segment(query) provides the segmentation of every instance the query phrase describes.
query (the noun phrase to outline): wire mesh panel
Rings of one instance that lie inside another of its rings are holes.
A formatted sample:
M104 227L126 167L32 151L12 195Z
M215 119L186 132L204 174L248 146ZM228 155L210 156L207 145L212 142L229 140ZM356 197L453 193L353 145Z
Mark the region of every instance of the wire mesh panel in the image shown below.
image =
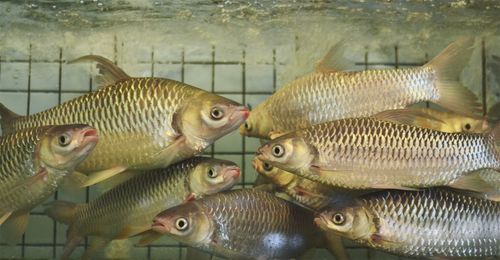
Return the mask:
M129 55L123 44L115 35L110 58L132 76L140 76L163 77L181 81L229 98L254 108L283 84L279 80L280 73L286 64L281 57L278 48L269 48L267 57L259 61L247 62L251 48L246 47L236 50L218 49L217 46L209 45L202 49L198 49L198 55L191 57L187 54L190 46L173 50L166 54L163 48L152 48L151 51L133 59L127 59L127 63L120 63L120 57ZM38 55L36 51L48 47L31 42L26 48L26 55L15 52L0 53L0 102L15 112L28 115L41 111L98 88L93 80L94 64L66 64L68 60L77 57L67 57L64 48L53 47L44 50L44 55ZM32 211L27 231L18 245L10 246L5 243L0 243L0 257L29 258L56 258L60 256L66 240L66 226L55 222L43 214L43 208L40 206ZM256 150L260 145L260 140L253 138L244 138L236 131L219 140L206 150L206 155L236 162L243 170L241 181L236 188L251 187L257 176L250 163ZM136 259L182 259L187 249L172 239L165 237L146 247L136 247L132 245L138 240L111 245L111 251L120 253L112 256L128 257ZM371 61L369 50L365 52L364 59L356 62L358 69L369 69L381 66L399 68L406 66L419 66L427 61L429 55L425 53L417 60L403 60L400 47L394 46L393 58L380 62ZM84 190L68 192L63 190L56 192L51 200L61 199L82 203L88 202L100 194L99 188L93 187ZM353 243L345 242L352 259L383 259L398 258L380 252L359 247ZM481 47L481 82L478 86L486 114L488 90L486 49L483 41ZM80 256L89 243L88 239L74 251L74 256ZM328 252L322 251L318 258L328 258Z

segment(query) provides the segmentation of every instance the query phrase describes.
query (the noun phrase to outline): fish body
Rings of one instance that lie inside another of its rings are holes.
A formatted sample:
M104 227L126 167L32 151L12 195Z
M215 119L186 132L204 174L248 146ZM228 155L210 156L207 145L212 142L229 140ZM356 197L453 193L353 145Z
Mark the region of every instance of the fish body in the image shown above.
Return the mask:
M152 170L139 174L111 189L89 203L83 204L75 204L67 202L57 201L47 206L46 211L49 216L59 221L69 225L68 238L68 244L65 250L65 256L68 257L72 250L71 246L86 236L95 236L100 241L99 245L91 246L89 250L85 252L84 258L89 258L97 251L104 247L111 240L127 238L148 231L151 225L151 221L157 214L163 210L203 196L231 188L239 180L240 170L233 162L202 157L196 157L179 162L163 169Z
M312 222L313 213L301 207L279 198L268 192L252 189L242 189L208 196L199 200L166 210L157 216L154 221L153 228L156 232L166 234L188 245L226 257L233 259L287 259L300 256L307 250L315 245L319 232Z
M173 163L200 153L214 141L238 127L248 116L248 109L233 101L192 86L173 80L157 78L132 78L125 74L108 85L55 107L27 117L16 116L4 107L0 108L2 116L2 127L4 132L12 132L20 129L52 124L56 125L76 123L84 123L94 126L99 132L101 140L91 155L79 166L78 170L85 173L91 173L103 171L113 168L124 170L145 170L165 167ZM87 56L82 59L99 61L100 68L107 70L120 70L110 62L99 56Z
M321 183L340 188L357 189L379 188L386 189L402 189L449 185L454 181L472 171L485 168L500 170L500 153L499 148L500 124L489 134L445 133L420 127L372 118L353 118L339 120L316 125L277 138L262 146L259 150L257 158L272 165Z
M86 125L64 125L62 126L49 126L30 128L25 129L0 137L0 215L2 222L12 220L19 217L25 219L22 225L18 227L18 232L10 242L17 242L17 238L23 233L27 223L27 219L30 210L48 198L57 188L64 178L70 175L74 170L89 154L98 142L97 130Z
M408 105L424 101L435 102L452 110L470 114L479 111L480 105L474 95L457 81L458 76L469 58L472 50L473 39L462 39L453 43L434 59L424 66L415 68L354 71L339 71L335 68L327 69L321 69L293 81L282 88L254 109L244 125L239 128L241 134L263 138L269 138L271 132L285 133L313 125L329 121L346 118L370 116L383 111L404 108Z
M326 210L315 219L318 226L327 232L334 232L369 247L399 255L415 257L483 257L500 255L500 203L471 196L461 193L443 189L428 189L419 191L383 191L363 196L358 199L350 205L340 206Z

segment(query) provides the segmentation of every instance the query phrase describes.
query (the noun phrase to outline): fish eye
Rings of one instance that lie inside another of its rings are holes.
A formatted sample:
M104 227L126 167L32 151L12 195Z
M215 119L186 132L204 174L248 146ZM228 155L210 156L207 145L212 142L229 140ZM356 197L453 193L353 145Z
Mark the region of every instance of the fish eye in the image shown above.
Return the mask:
M212 167L208 172L208 177L212 178L216 178L218 175L218 174Z
M467 122L464 126L465 130L470 130L471 129L471 125L468 123Z
M180 231L185 231L189 226L187 218L181 217L177 219L175 223L175 228Z
M212 119L217 120L219 120L223 118L224 114L224 113L220 108L216 107L212 108L212 109L210 114Z
M268 163L264 163L263 165L263 169L266 171L270 171L274 168L273 167L272 165Z
M251 125L247 122L244 123L244 128L248 131L252 130L251 129Z
M65 134L60 135L58 139L58 144L63 147L64 147L68 146L71 142L71 136L69 134L63 133Z
M284 154L284 147L282 145L278 144L272 147L272 152L273 156L277 157L278 158L282 157Z
M335 225L343 225L345 222L345 218L343 214L341 213L337 213L333 215L332 220Z

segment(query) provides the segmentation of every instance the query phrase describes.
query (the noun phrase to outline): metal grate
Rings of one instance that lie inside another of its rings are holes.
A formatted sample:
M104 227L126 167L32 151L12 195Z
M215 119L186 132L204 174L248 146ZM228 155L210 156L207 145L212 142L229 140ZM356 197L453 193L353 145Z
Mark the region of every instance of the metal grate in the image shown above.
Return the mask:
M241 96L241 103L255 106L257 102L255 97L265 98L275 92L277 88L278 69L286 64L278 62L276 49L269 50L269 60L248 64L245 49L241 50L240 59L229 61L216 60L216 46L211 46L209 60L186 60L185 49L181 49L179 60L164 60L156 59L157 50L152 49L149 60L138 60L137 64L150 66L151 77L155 76L163 77L157 66L168 65L174 65L180 67L180 81L184 82L186 78L186 66L210 66L210 86L208 90L214 93L232 98ZM23 59L6 59L4 54L0 53L0 79L6 66L14 64L27 64L27 89L0 88L0 101L9 94L25 94L27 98L25 114L31 114L33 109L30 105L35 101L33 95L38 93L52 95L56 95L58 101L54 105L59 104L70 96L85 94L95 89L91 74L88 77L88 90L76 90L66 89L63 85L63 75L66 61L63 57L64 48L59 48L58 55L55 59L38 59L32 56L33 43L28 45L28 57ZM39 240L31 238L33 232L28 232L24 235L20 244L11 247L4 243L0 243L0 258L10 257L21 258L56 258L60 256L65 242L65 227L51 220L50 232L41 235L52 239L48 242L36 242ZM224 138L206 150L206 154L212 157L218 157L232 160L238 163L244 169L239 187L251 187L256 175L249 174L253 170L248 162L253 155L258 144L258 140L243 138L236 133ZM133 253L132 258L158 258L159 256L177 259L181 259L185 252L185 247L172 240L163 240ZM58 66L57 81L57 89L33 89L33 84L42 84L42 82L32 82L33 64L52 64ZM239 89L223 90L218 90L216 86L216 70L223 66L241 69L241 80ZM408 66L419 66L423 63L415 62L399 62L399 47L394 45L394 61L384 62L370 62L368 49L364 55L364 60L356 63L361 69L368 69L374 66L390 66L397 68ZM247 82L257 79L258 75L248 76L248 65L262 65L272 72L264 90L255 90L249 89ZM351 243L347 243L347 247L353 258L382 259L388 255L372 250L368 250ZM484 114L486 114L487 105L486 56L485 44L482 40L481 49L481 90ZM31 213L30 226L37 228L47 222L47 218L38 207ZM236 150L218 149L219 145L226 138L233 146L237 143L241 146ZM82 202L89 202L97 192L92 188L87 188L84 193ZM118 50L118 38L114 36L113 60L117 64ZM57 191L52 198L56 200L60 198L67 199ZM81 251L88 246L88 238L84 244L79 247ZM75 252L73 256L77 256L82 252ZM426 61L429 55L425 54ZM93 64L89 66L92 70ZM46 218L43 222L41 218Z

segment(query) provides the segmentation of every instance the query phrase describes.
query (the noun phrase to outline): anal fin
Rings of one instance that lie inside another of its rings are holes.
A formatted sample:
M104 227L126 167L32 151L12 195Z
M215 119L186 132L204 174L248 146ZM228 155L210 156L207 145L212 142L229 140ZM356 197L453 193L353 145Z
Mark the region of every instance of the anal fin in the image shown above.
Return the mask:
M14 245L18 243L21 239L26 229L28 223L29 215L30 210L22 210L24 211L15 212L6 220L0 228L1 235L6 241L10 245Z
M137 245L138 246L146 246L152 243L161 237L162 237L162 234L154 231L153 230L149 230L144 232L140 235L142 236Z
M95 184L110 178L125 171L128 167L120 166L116 166L102 171L91 173L87 178L82 184L82 187L86 187L91 186Z

